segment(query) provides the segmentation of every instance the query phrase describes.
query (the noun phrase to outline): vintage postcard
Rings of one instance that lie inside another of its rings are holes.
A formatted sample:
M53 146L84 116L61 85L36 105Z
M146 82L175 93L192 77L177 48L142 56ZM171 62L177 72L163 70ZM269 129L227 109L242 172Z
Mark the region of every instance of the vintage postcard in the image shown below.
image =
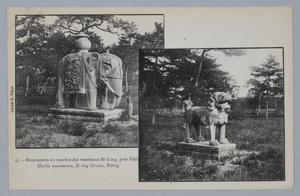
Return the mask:
M9 187L13 190L174 190L241 189L292 189L294 179L293 118L293 90L292 9L288 7L255 7L215 8L211 7L143 8L78 8L12 7L7 9L8 60L9 174Z

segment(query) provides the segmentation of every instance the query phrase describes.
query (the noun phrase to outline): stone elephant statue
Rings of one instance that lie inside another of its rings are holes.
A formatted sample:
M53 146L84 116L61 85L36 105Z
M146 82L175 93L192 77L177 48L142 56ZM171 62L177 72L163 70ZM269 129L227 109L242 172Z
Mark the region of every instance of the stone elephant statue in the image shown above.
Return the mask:
M208 126L210 138L209 143L211 145L216 146L220 143L224 144L229 143L225 136L226 129L226 125L228 121L228 116L227 112L230 107L231 106L227 103L231 101L231 95L227 93L221 92L216 92L211 96L207 107L193 106L192 102L186 99L183 103L184 123L184 127L186 131L186 136L187 136L186 140L187 144L195 141L190 137L190 131L192 126L196 127L195 128L196 134L196 141L205 141L201 133L201 126ZM216 131L220 131L220 138L219 143L216 139Z
M70 107L77 107L77 94L86 94L87 100L87 110L97 110L97 99L100 99L99 108L104 109L115 109L120 103L122 95L122 87L123 77L122 62L120 58L108 52L101 54L94 52L82 51L84 52L73 53L63 57L59 64L57 80L58 84L57 89L57 108L65 108L65 95L70 94ZM112 93L112 102L108 104L108 92Z

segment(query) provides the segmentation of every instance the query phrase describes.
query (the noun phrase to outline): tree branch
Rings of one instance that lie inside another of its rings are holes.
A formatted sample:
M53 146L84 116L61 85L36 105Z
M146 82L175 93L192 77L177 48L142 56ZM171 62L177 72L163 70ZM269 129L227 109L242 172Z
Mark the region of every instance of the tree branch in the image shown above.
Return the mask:
M91 25L94 26L100 30L106 32L113 33L111 34L116 34L119 32L114 32L110 30L107 30L99 27L101 26L98 24L94 24L96 25Z
M65 29L69 30L70 34L72 31L74 35L75 34L80 32L80 31L69 28L64 26L65 25L60 24L59 26ZM75 32L76 33L74 33L74 32Z
M70 34L76 35L77 33L70 31L66 31L64 32L63 33L63 34L68 33L72 33Z
M80 22L82 26L81 30L82 29L86 28L85 27L84 23L82 23L84 22L80 20Z

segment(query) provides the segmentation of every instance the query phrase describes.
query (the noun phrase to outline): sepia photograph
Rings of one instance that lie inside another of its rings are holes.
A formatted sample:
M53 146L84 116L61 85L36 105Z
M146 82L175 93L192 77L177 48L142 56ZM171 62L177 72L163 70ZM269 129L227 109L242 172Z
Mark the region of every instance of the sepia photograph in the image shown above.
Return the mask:
M139 182L149 182L214 181L285 181L285 158L284 75L283 48L215 48L193 49L146 49L140 50L139 114L140 121Z
M163 15L15 15L15 41L16 49L15 53L16 117L16 148L61 148L138 147L138 49L143 48L164 48L164 34Z

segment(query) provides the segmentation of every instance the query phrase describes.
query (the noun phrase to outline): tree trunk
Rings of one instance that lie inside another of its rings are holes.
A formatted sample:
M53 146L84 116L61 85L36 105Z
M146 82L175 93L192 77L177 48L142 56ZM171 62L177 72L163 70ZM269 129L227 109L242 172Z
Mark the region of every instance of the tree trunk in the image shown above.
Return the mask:
M128 67L126 62L125 65L125 70L124 74L125 84L125 91L126 99L126 103L129 103L128 87ZM126 107L126 110L128 110L128 107Z
M268 108L269 110L269 93L270 93L268 89L267 88L266 102L266 120L268 120L269 113ZM270 84L270 76L268 78L267 85L269 88ZM269 72L269 69L268 70Z
M125 91L127 97L128 87L128 67L126 62L125 67L124 77L125 79Z
M258 107L257 116L260 115L261 109L261 94L259 94Z
M268 120L269 113L268 109L269 111L269 97L270 93L269 89L267 89L266 105L266 120ZM268 77L267 84L268 88L270 87L270 81L271 79L269 75ZM269 73L270 69L268 66L268 71Z
M156 111L158 107L159 99L158 94L156 97L154 108L153 107L152 119L151 123L154 124L155 124L156 120Z
M151 124L155 124L156 117L155 112L156 114L156 109L153 109L152 118Z
M170 111L170 118L174 117L173 116L173 108L171 108Z
M266 104L266 120L268 120L269 110L268 112L268 107L269 101L267 99Z
M274 98L274 107L276 110L278 106L278 102L276 98Z
M48 77L45 83L40 91L40 96L44 91L45 89L50 78L51 77Z
M28 96L29 86L29 76L27 76L26 79L26 83L25 96L26 98Z
M197 75L195 82L195 84L190 97L194 98L192 99L195 100L194 97L195 91L198 86L199 86L199 82L202 66L203 66L204 56L207 51L209 51L209 49L203 49L202 53L201 54L201 59L198 70Z
M152 118L151 124L155 124L156 122L156 112L157 108L156 105L154 109L153 107Z
M155 99L155 100L152 116L152 124L155 124L156 114L156 110L158 106L159 99L158 94L156 94ZM155 61L156 65L155 63L155 69L156 73L158 69L157 70L158 58L158 52L156 49L155 54L155 59L156 57ZM156 76L155 74L154 81L155 83L156 81Z
M204 55L206 51L205 48L202 52L201 56L201 60L199 66L196 79L195 84L195 86L193 87L197 88L199 84L199 80L200 76L203 63Z

